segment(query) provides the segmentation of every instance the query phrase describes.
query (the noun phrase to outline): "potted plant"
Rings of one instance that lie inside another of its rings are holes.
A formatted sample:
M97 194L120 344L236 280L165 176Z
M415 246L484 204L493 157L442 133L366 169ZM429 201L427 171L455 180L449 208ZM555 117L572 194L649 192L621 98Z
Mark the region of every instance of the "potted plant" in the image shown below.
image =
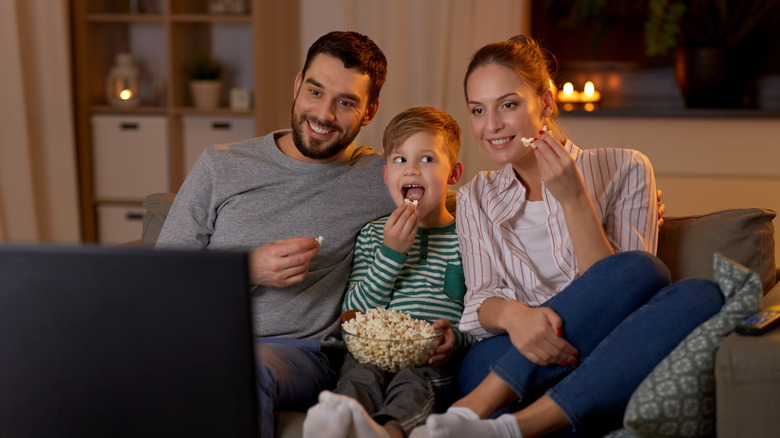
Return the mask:
M745 65L749 59L735 60L735 48L745 41L780 0L548 0L548 5L566 10L574 23L597 23L603 29L616 22L615 11L644 11L645 17L643 37L646 55L660 58L674 53L675 70L687 107L742 107L746 96L750 91L752 78L745 73L752 70ZM757 48L751 48L753 58Z
M219 106L219 100L221 88L221 78L223 67L221 62L207 53L202 53L194 56L187 61L185 65L185 72L190 80L190 89L194 106L198 108L215 108Z
M748 105L755 88L755 77L751 77L745 60L739 60L735 55L735 50L780 1L773 0L648 0L648 15L644 32L646 53L650 55L663 55L675 49L675 72L687 107L740 107Z

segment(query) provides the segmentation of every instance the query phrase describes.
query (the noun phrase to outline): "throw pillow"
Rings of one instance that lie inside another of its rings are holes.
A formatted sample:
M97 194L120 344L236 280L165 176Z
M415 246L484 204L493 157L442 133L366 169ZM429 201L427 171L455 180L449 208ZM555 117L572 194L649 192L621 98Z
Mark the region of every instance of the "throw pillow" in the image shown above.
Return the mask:
M657 255L669 268L674 282L686 277L703 278L714 280L712 258L714 253L719 253L759 274L764 292L768 292L775 283L776 275L774 227L772 222L776 215L772 210L756 208L741 208L713 212L699 215L665 218L664 224L659 230Z
M739 321L759 311L761 305L762 291L758 275L743 266L716 253L714 257L714 277L724 296L724 304L719 312L691 332L644 380L630 398L624 417L624 425L626 429L643 437L700 437L713 436L715 431L715 389L714 366L716 352L723 339L735 328Z

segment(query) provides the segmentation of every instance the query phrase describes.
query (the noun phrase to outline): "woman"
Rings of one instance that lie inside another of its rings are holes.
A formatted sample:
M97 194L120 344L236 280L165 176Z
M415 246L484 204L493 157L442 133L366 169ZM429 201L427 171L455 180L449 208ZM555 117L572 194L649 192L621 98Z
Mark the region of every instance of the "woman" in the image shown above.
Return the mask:
M443 415L433 415L411 437L433 436L530 437L555 433L593 437L621 426L624 408L637 385L691 330L717 312L724 301L717 284L707 280L688 280L669 285L668 269L654 256L657 241L655 183L650 162L638 151L618 149L578 149L570 140L562 140L556 121L557 111L545 54L532 38L517 36L508 41L489 44L478 51L469 64L464 83L473 135L495 163L505 165L500 171L480 173L458 192L456 219L468 290L460 329L478 337L461 368L460 381L464 396Z

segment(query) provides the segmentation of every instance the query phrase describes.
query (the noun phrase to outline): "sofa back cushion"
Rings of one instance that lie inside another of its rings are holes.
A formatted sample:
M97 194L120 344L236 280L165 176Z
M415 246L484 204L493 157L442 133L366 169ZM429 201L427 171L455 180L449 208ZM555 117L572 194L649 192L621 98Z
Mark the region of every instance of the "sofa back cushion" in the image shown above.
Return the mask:
M774 250L774 229L772 221L776 214L773 210L754 208L744 208L719 211L698 215L665 218L664 223L659 232L658 255L670 269L673 281L689 277L696 277L713 279L713 253L718 252L758 273L765 293L775 285L776 273ZM147 210L144 220L142 235L142 246L153 247L172 202L175 197L175 193L159 193L150 195L144 201L144 206ZM456 191L450 190L447 197L447 209L454 213Z
M772 221L777 214L772 210L756 208L742 208L725 210L698 215L664 218L664 225L660 228L657 255L670 269L673 281L689 277L713 279L713 255L717 252L745 266L759 275L764 293L770 290L776 282L776 277L774 229Z

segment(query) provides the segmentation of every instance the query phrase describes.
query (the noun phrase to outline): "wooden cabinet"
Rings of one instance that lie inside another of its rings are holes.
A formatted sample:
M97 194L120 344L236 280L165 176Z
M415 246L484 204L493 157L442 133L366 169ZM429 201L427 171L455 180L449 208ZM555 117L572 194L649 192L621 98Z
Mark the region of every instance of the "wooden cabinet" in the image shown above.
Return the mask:
M197 140L185 140L186 119L196 117L218 120L241 120L241 134L259 135L289 126L289 111L278 108L289 108L293 79L300 62L297 1L251 0L72 0L74 91L79 172L82 241L101 242L100 232L118 225L99 223L118 216L101 212L138 208L146 194L130 190L116 190L116 187L147 187L149 181L165 181L156 191L177 191L184 179L192 160L186 148L198 150ZM223 66L220 107L212 109L195 109L184 67L189 59L206 52L220 60ZM106 81L117 54L122 52L130 53L138 70L138 94L141 102L136 106L112 106L106 102ZM229 96L232 88L251 89L252 108L248 109L230 109ZM231 134L223 141L236 141L234 130L216 131L205 137L204 141L219 142L222 131ZM121 126L139 126L138 121L155 126L141 135L132 130L123 131ZM222 12L222 5L243 4L243 12ZM134 147L145 156L122 156ZM274 112L263 116L263 104ZM125 166L118 170L105 165ZM285 62L268 62L283 57ZM284 77L286 82L269 82ZM151 157L160 162L143 162ZM118 120L120 129L111 124Z

